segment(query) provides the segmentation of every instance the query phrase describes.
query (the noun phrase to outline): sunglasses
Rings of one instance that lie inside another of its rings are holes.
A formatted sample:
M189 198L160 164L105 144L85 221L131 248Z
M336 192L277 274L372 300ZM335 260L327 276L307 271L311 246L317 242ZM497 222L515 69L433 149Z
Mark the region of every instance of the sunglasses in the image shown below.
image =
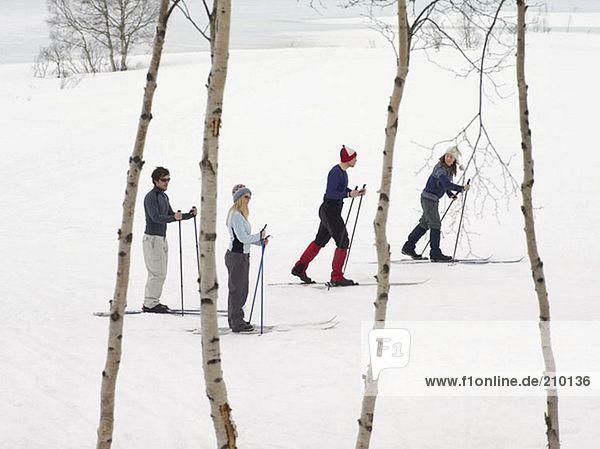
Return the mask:
M159 180L162 182L170 182L171 178L160 178Z
M250 198L251 200L251 195L244 195L244 198L249 200Z

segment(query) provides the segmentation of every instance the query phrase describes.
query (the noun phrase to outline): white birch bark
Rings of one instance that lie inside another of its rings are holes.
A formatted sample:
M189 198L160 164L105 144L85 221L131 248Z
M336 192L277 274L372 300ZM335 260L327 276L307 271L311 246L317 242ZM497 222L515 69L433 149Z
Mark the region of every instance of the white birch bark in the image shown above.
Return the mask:
M533 280L538 299L539 309L539 321L541 344L546 374L553 375L556 371L556 367L551 342L550 319L550 309L543 266L537 247L535 224L533 212L532 190L534 182L534 164L532 156L532 147L531 132L528 119L529 113L527 94L527 86L525 76L525 16L527 7L524 0L517 0L517 63L516 68L519 99L519 114L523 156L523 181L521 188L523 204L521 209L524 217L527 246ZM558 400L556 388L548 388L547 393L547 410L545 414L546 432L549 449L560 449L559 433Z
M146 78L146 82L142 106L133 152L129 160L121 226L118 233L119 242L117 275L114 295L111 305L106 363L102 375L100 418L97 434L97 449L107 449L111 447L113 436L116 382L121 359L123 334L124 312L126 306L129 277L131 244L133 239L133 222L139 179L143 164L143 155L148 127L152 116L151 112L154 93L156 88L156 81L165 37L169 0L161 0L158 20L150 65Z
M373 225L374 225L378 264L378 283L374 317L374 329L384 328L386 316L389 291L390 251L386 233L393 169L393 160L398 124L398 113L408 72L409 52L409 38L406 0L398 0L398 29L399 49L396 74L391 98L387 110L387 121L385 131L385 138L378 205ZM356 444L356 449L367 449L370 445L377 395L377 380L373 379L371 365L369 365L365 379L365 386L360 417L358 421L359 429Z
M217 316L218 283L216 275L215 245L216 237L218 164L219 137L228 64L231 4L231 0L214 0L210 20L211 42L211 71L209 75L207 86L208 91L204 124L203 153L200 165L201 173L200 256L201 260L199 277L201 301L202 349L204 375L207 395L210 405L218 448L236 449L237 432L231 414L231 409L228 402L226 385L223 376Z

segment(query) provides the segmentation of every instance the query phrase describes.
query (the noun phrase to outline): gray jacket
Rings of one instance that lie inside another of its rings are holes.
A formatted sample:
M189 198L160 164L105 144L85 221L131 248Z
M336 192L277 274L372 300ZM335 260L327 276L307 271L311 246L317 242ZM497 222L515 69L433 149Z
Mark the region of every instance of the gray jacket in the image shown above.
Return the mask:
M169 199L165 192L155 186L144 198L144 206L146 222L145 233L146 235L166 236L166 228L168 223L175 221L174 212L170 206ZM189 219L193 216L189 213L183 213L183 219L185 220Z

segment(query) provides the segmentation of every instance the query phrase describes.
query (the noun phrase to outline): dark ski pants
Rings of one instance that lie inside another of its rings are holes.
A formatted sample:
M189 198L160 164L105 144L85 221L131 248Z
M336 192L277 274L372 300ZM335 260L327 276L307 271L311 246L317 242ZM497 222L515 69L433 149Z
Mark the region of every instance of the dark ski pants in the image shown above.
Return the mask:
M325 247L331 238L333 238L338 248L347 249L349 245L348 233L342 215L343 202L324 200L319 209L319 213L320 223L318 231L314 241L319 247Z
M230 328L234 329L238 328L244 324L244 314L243 307L247 300L249 285L249 273L250 259L248 254L233 252L228 250L225 255L225 262L228 272L228 320Z

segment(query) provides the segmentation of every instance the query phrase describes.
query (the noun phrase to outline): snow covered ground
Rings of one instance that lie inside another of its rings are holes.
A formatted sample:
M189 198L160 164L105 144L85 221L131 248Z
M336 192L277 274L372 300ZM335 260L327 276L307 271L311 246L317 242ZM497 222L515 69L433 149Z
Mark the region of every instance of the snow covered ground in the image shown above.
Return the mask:
M5 167L3 197L7 217L0 233L0 296L5 309L0 319L0 449L77 448L94 445L98 420L100 375L105 359L107 320L91 314L105 309L114 289L117 243L125 176L140 107L145 70L82 77L61 90L59 80L32 78L30 64L1 64L0 69L0 149ZM233 183L243 182L253 190L250 219L256 229L267 223L274 237L266 252L265 282L292 281L289 269L316 232L326 173L336 162L341 143L358 149L358 165L348 173L352 185L366 183L370 193L364 199L347 275L359 281L370 281L375 272L372 222L375 210L386 109L394 72L393 52L369 31L336 31L307 34L313 48L241 49L231 53L220 159L219 221L224 222ZM297 449L354 445L362 392L361 328L373 318L374 286L328 291L306 287L268 287L265 292L267 324L312 321L337 315L341 324L329 331L301 330L257 336L228 335L222 338L223 364L241 448ZM600 248L596 235L600 206L596 200L600 159L595 136L600 107L596 57L600 48L599 34L547 33L529 35L527 66L536 173L535 196L538 242L546 270L553 320L584 323L592 330L600 317L596 256ZM212 447L215 443L202 379L200 338L189 331L200 326L196 317L126 316L123 360L119 375L114 447L133 449ZM372 448L545 448L543 413L546 402L541 394L433 395L387 395L378 400ZM393 287L389 307L389 320L431 322L431 333L445 339L436 322L529 322L535 331L538 312L527 260L512 265L393 265L392 281L430 280L421 286ZM428 155L418 144L429 145L453 135L476 112L476 80L461 80L428 64L422 55L414 55L401 113L388 233L394 259L419 215L419 195L428 173L420 171ZM208 57L204 52L166 55L160 72L139 198L152 186L148 175L157 164L169 167L173 179L168 193L175 209L199 205L199 167ZM473 253L507 259L526 255L518 196L494 216L489 208L480 216L470 211L468 227ZM600 437L599 376L594 377L588 394L567 394L559 400L563 448L593 448ZM517 103L515 96L486 105L485 115L493 140L517 179L521 179ZM556 339L558 369L569 360L571 370L600 372L592 334L570 345L561 344L561 334ZM145 218L138 202L129 298L131 308L141 305L145 274L140 242ZM184 222L185 305L196 307L194 237L191 222ZM175 308L179 303L177 227L170 225L171 260L163 301ZM309 273L318 280L327 280L333 248L330 244L313 263ZM519 354L539 354L537 332L526 339L506 338ZM226 303L226 269L218 258L221 309ZM515 93L513 69L501 74L505 93ZM226 251L226 228L220 227L218 255ZM346 44L342 47L318 46L334 35ZM488 348L473 342L475 372L478 351L487 356ZM442 248L451 253L454 234L446 233ZM253 253L251 279L255 278L259 253ZM484 187L475 179L473 192ZM458 256L467 254L462 244Z

